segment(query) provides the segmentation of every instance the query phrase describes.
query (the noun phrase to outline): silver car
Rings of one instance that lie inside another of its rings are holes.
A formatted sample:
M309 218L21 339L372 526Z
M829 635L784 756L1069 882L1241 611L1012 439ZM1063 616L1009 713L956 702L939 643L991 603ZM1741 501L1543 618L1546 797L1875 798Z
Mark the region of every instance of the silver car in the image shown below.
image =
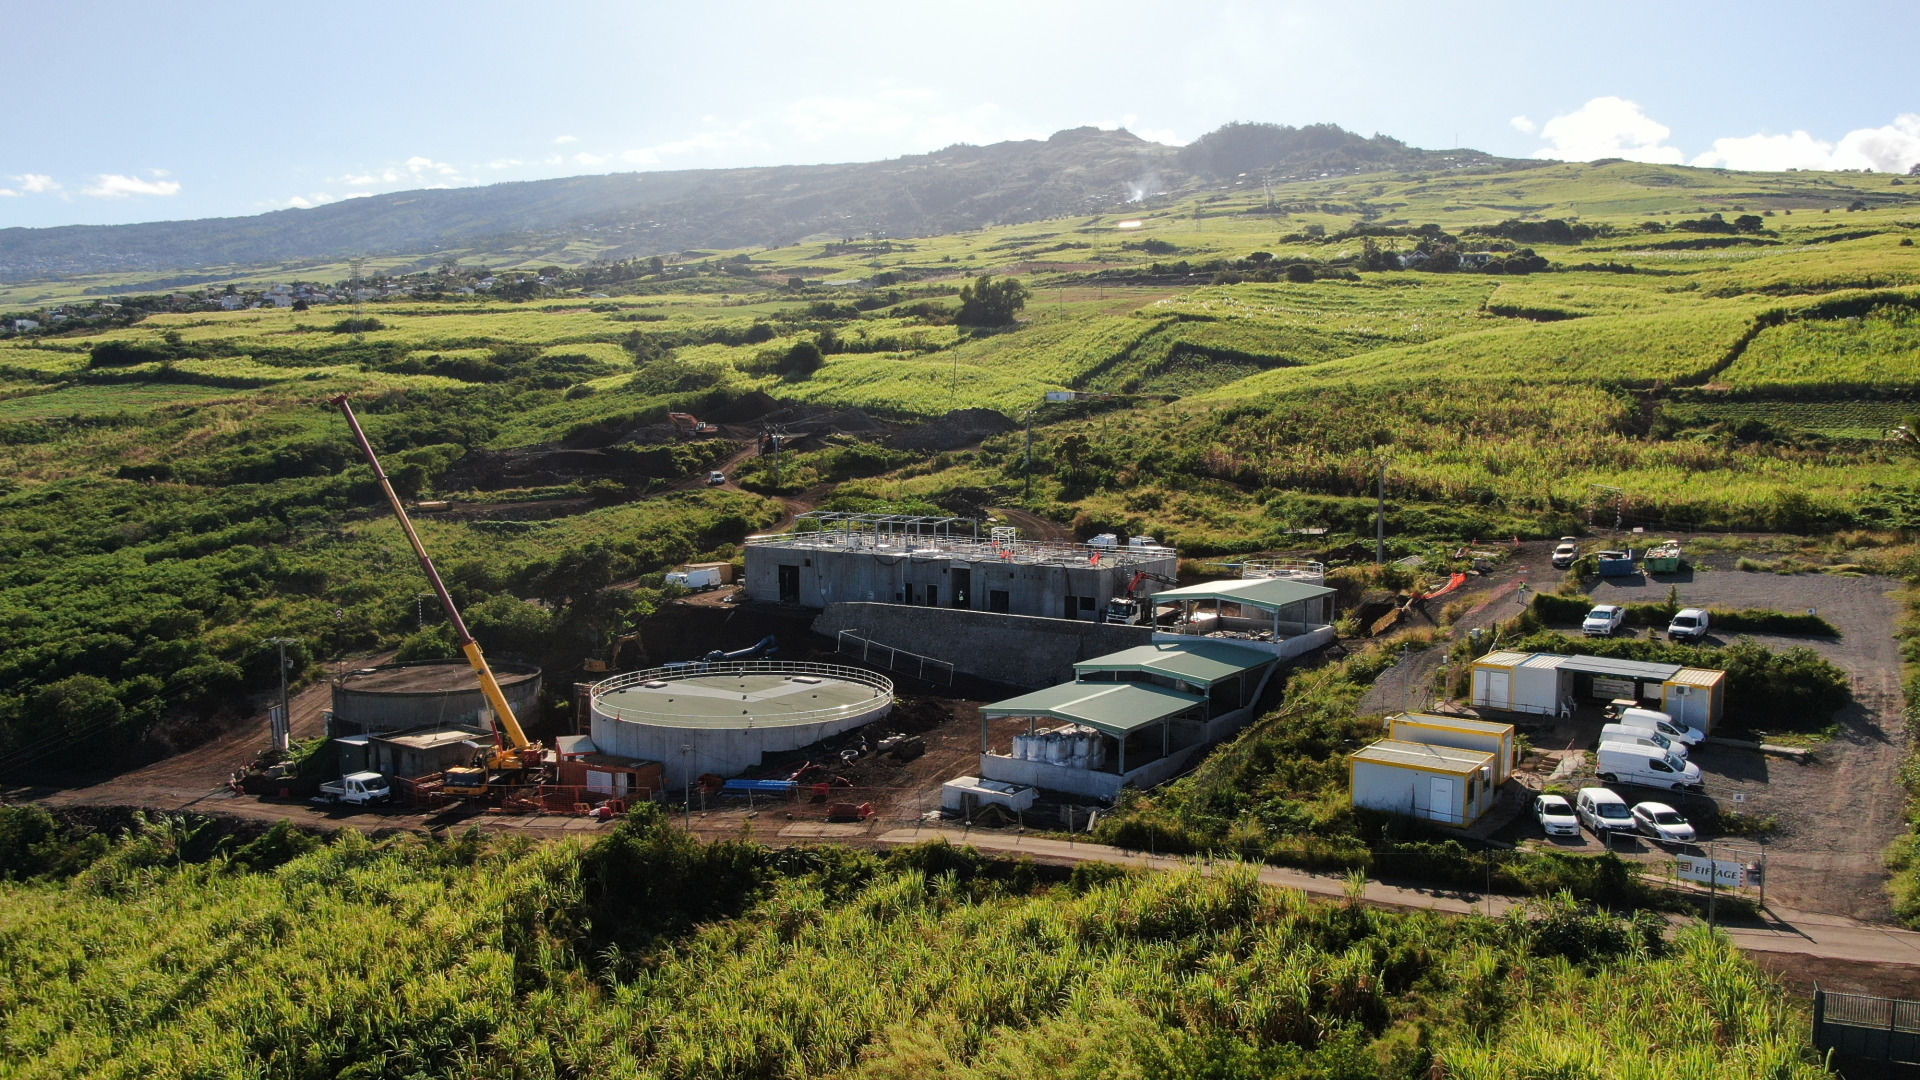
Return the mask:
M1691 844L1696 838L1695 829L1687 820L1670 806L1660 802L1642 802L1632 807L1631 812L1635 831L1663 844Z

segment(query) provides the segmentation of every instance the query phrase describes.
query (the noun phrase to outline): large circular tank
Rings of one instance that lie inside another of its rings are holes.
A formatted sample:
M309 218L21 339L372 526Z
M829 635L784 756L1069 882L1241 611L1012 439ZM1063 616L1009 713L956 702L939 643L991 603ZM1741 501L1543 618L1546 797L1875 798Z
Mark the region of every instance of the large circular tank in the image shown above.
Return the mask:
M893 685L887 678L866 670L825 664L767 661L678 665L622 674L591 687L591 738L600 752L662 763L668 789L681 788L706 772L731 777L760 764L764 753L793 750L885 717L893 706Z
M476 726L484 700L477 675L464 658L402 662L355 670L335 678L331 687L332 713L328 734L349 735L399 731L426 726ZM537 709L542 673L535 665L488 661L510 706L524 723Z

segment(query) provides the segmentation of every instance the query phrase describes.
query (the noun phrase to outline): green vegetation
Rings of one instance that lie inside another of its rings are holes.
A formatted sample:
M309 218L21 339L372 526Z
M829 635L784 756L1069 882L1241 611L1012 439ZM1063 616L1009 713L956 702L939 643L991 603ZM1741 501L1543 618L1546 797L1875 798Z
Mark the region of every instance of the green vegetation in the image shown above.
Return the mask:
M1031 470L1021 433L934 456L839 444L736 469L749 491L790 496L832 485L844 505L1019 506L1080 530L1151 533L1195 556L1300 549L1306 531L1325 552L1370 529L1374 480L1385 463L1389 531L1404 552L1487 537L1561 535L1590 518L1596 484L1623 489L1632 521L1807 532L1920 525L1912 440L1882 437L1915 411L1911 194L1852 174L1745 176L1635 164L1438 167L1381 142L1382 170L1363 179L1290 179L1273 192L1196 191L1111 214L902 240L807 242L777 249L614 259L449 251L403 295L329 309L176 310L160 295L0 343L0 760L86 730L131 737L222 722L264 675L251 641L280 634L303 637L302 661L436 634L413 618L412 581L326 397L353 393L406 495L460 499L469 510L428 530L471 604L533 603L553 621L549 659L570 665L653 601L545 586L549 566L607 562L595 582L629 581L726 547L779 513L773 502L735 495L663 493L727 457L727 444L661 445L670 410L750 424L778 405L852 406L901 424L979 406L1035 420ZM547 521L493 520L487 507L538 502ZM362 280L392 285L397 259ZM1105 397L1042 404L1064 389ZM264 281L237 275L243 298Z
M1010 1075L1353 1077L1565 1075L1813 1078L1823 1074L1805 1046L1807 1019L1723 939L1696 925L1664 944L1657 919L1621 919L1557 899L1498 920L1390 913L1260 886L1248 870L1147 876L1086 866L1067 879L935 844L878 857L829 848L776 851L739 841L700 846L644 813L591 843L402 838L376 843L350 832L322 845L282 827L239 843L187 818L141 821L121 839L67 834L32 811L0 809L0 866L12 866L21 835L48 855L27 883L0 883L0 1030L13 1076L667 1076L684 1077Z

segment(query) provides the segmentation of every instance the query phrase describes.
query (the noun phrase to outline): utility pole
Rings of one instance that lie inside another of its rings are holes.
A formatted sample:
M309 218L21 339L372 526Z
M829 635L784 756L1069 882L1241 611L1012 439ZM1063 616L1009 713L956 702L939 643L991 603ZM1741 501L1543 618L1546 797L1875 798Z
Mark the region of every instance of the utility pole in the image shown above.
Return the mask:
M686 831L691 834L691 793L692 777L689 770L690 766L690 755L693 749L693 743L683 743L680 747L683 757L684 791L684 818Z
M1030 409L1026 416L1024 481L1026 498L1031 496L1032 452L1032 422L1035 409Z
M1384 529L1384 469L1385 461L1377 463L1377 499L1376 524L1376 564L1383 564L1385 560Z
M263 643L276 646L277 652L280 688L280 705L269 709L270 728L274 750L285 751L290 748L290 703L288 681L288 671L290 663L286 655L286 646L297 643L296 639L279 637L270 639Z
M1717 862L1714 857L1714 843L1708 842L1707 849L1709 864L1709 926L1714 927L1716 918L1717 886Z

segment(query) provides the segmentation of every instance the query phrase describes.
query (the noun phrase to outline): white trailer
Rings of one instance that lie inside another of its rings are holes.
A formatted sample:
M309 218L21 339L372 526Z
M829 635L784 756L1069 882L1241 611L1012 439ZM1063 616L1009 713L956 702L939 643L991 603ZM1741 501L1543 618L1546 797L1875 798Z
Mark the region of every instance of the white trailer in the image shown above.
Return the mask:
M1494 757L1492 753L1387 739L1375 743L1349 757L1351 805L1407 815L1441 824L1464 827L1472 824L1494 804Z
M1388 739L1393 740L1491 753L1494 757L1493 781L1496 786L1504 781L1517 763L1515 751L1515 729L1513 725L1466 718L1416 713L1409 713L1389 718Z
M1557 715L1571 698L1569 673L1560 669L1565 657L1552 654L1531 654L1512 652L1494 652L1473 662L1471 680L1472 704L1478 708L1552 716Z

